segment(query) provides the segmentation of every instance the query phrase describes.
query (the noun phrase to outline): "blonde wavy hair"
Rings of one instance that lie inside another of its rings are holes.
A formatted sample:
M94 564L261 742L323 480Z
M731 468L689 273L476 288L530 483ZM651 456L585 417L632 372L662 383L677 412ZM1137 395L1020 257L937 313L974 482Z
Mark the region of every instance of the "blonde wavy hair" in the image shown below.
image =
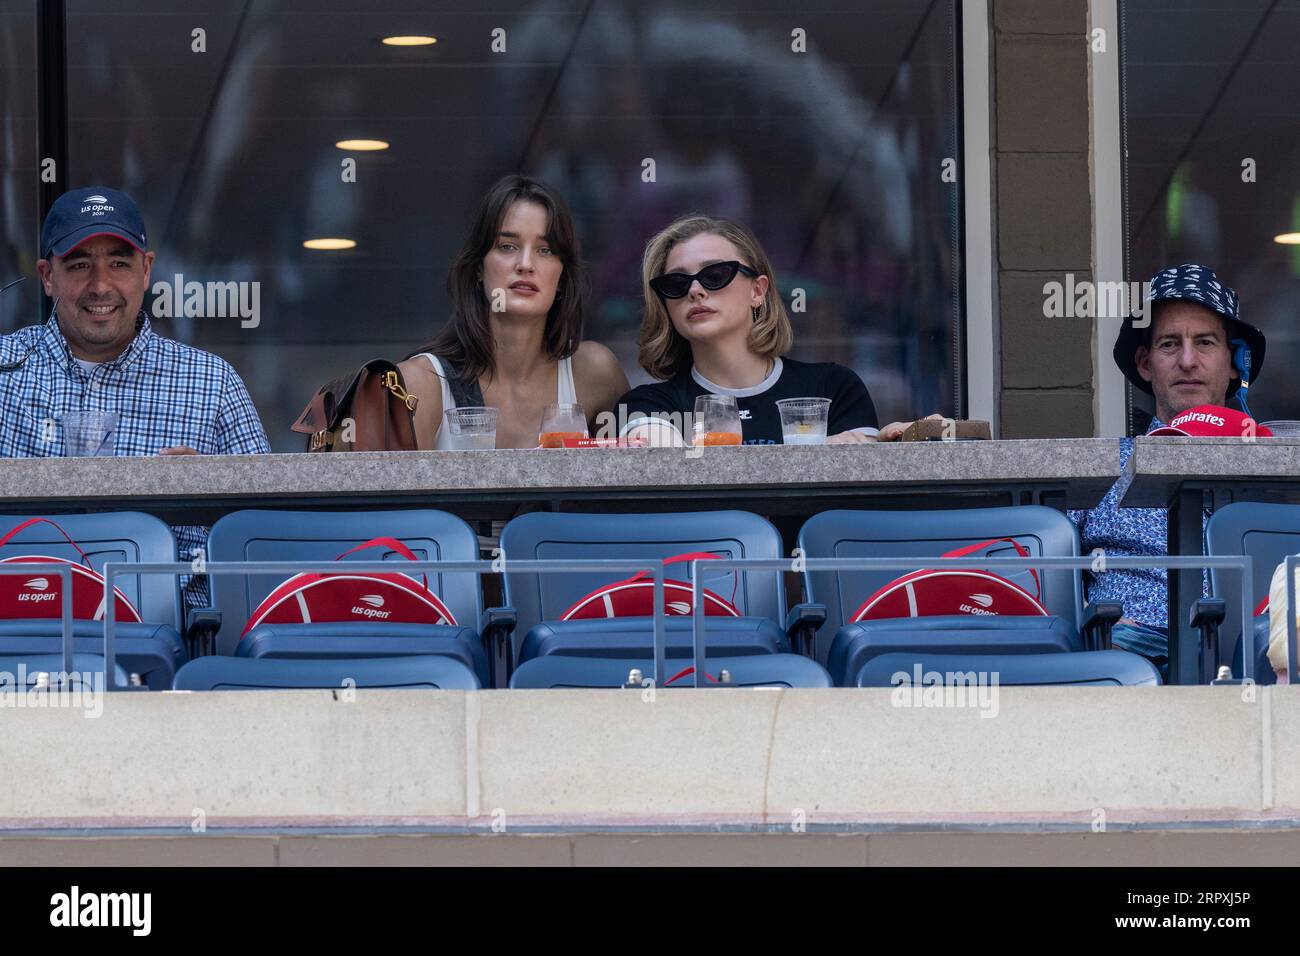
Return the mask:
M669 252L675 245L702 234L712 234L727 239L736 247L741 261L769 279L764 301L759 307L747 340L749 350L760 357L771 359L784 355L793 343L792 325L779 293L771 263L754 234L741 223L697 214L690 214L679 218L652 238L646 246L642 263L644 311L639 340L639 363L654 379L667 380L692 365L692 354L689 342L680 336L674 328L665 303L650 286L650 280L664 273Z

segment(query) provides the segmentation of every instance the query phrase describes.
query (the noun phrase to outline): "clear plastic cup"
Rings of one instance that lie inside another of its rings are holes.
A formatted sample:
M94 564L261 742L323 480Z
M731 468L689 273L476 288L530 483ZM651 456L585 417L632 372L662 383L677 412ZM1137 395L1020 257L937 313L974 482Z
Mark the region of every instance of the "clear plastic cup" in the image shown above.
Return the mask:
M444 412L450 448L456 450L491 450L496 448L496 430L498 411L496 407L478 406L450 408Z
M65 457L111 457L115 455L116 438L119 422L118 412L100 411L75 411L64 414L60 420L64 441Z
M795 398L782 400L776 402L781 417L783 437L783 443L787 445L817 445L826 443L830 399L820 398Z
M587 420L585 412L581 404L575 403L553 403L546 406L542 419L539 432L539 445L544 448L563 448L564 439L580 439L588 437Z
M695 403L695 418L693 428L693 444L707 446L738 445L743 444L743 432L736 399L730 395L705 394L697 397Z

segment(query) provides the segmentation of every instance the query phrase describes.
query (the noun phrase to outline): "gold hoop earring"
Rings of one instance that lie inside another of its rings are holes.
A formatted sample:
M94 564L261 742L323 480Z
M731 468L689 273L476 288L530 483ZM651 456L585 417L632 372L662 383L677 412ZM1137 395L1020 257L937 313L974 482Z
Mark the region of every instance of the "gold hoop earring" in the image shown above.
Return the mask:
M758 323L760 316L760 307L752 307L751 311L752 313L753 322Z

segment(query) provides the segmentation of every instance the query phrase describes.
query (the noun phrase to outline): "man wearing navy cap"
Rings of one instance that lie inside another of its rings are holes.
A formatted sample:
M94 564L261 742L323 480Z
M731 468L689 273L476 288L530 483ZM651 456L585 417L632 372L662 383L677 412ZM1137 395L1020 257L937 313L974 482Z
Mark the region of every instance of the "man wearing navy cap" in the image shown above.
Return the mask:
M1186 264L1161 270L1150 282L1145 311L1125 319L1113 351L1115 362L1134 386L1154 397L1157 411L1148 431L1164 427L1179 414L1200 406L1224 406L1235 394L1246 411L1246 393L1262 367L1266 343L1262 332L1239 319L1238 295L1205 266ZM1124 602L1125 617L1111 638L1116 646L1142 654L1164 669L1168 659L1167 577L1164 569L1112 570L1088 576L1088 599ZM1085 555L1099 548L1108 556L1159 555L1167 554L1167 510L1119 508L1117 483L1095 509L1070 512L1079 529ZM1128 438L1120 440L1121 470L1126 464L1134 443Z
M55 308L48 321L0 337L0 457L58 457L67 454L63 423L68 413L101 411L116 414L115 455L267 453L270 445L243 381L229 364L211 353L156 335L142 306L154 258L139 210L129 196L111 189L97 187L69 191L54 202L43 224L38 275ZM187 561L206 538L202 528L176 528L180 556ZM202 599L197 585L186 592L191 604Z

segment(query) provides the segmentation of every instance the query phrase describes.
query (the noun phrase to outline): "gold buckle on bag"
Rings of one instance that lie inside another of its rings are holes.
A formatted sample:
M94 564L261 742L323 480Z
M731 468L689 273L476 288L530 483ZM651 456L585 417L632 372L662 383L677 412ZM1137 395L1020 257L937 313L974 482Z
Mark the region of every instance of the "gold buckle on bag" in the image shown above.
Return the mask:
M418 397L406 391L398 381L398 375L396 371L386 371L383 381L384 386L396 397L406 405L408 411L414 412L418 401Z
M310 441L310 451L314 452L324 448L331 447L335 440L334 432L327 430L323 430L312 434Z

